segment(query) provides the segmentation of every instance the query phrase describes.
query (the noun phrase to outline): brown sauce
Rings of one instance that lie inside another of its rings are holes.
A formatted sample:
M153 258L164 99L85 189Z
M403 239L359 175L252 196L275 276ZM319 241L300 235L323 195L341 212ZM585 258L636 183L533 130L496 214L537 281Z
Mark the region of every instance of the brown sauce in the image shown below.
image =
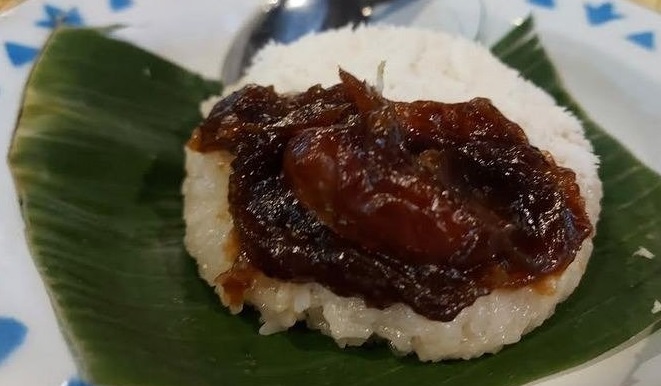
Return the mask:
M326 89L317 85L298 95L279 95L270 87L249 85L219 102L191 139L188 146L200 152L223 150L234 154L228 199L240 247L235 267L220 279L225 289L241 296L250 282L248 265L268 276L290 282L318 282L339 295L360 297L370 306L382 308L401 302L431 320L450 321L464 308L496 288L518 288L562 272L571 263L583 240L593 231L572 170L557 166L551 156L532 146L519 126L507 119L484 97L454 104L426 101L407 103L389 101L346 72L340 71L341 83Z

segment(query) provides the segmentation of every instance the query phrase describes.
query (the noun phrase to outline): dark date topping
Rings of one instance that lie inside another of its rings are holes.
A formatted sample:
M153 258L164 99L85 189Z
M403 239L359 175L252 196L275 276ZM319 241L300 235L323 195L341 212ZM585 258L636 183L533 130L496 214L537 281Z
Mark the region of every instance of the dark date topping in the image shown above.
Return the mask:
M219 102L188 143L192 149L202 152L221 150L234 154L228 199L239 245L235 279L231 269L220 281L239 300L250 281L245 279L250 266L270 277L293 282L318 282L341 296L357 296L373 307L384 308L400 302L432 320L449 321L478 298L498 288L517 288L562 272L573 260L584 239L593 231L573 171L557 166L550 155L532 146L520 127L506 118L484 97L453 104L428 101L392 102L348 73L340 70L341 83L326 89L318 85L296 95L278 95L272 87L249 85Z

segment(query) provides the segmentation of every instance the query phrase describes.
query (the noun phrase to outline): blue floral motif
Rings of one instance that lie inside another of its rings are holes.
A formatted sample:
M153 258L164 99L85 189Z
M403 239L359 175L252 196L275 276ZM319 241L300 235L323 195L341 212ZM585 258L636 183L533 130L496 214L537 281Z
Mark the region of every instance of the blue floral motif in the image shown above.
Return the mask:
M589 4L585 4L585 8L587 16L588 22L592 25L601 25L608 22L623 18L625 15L620 14L615 11L613 3L608 2L595 6Z
M115 12L123 10L127 8L129 8L133 5L133 1L131 0L110 0L110 8Z
M45 4L43 9L45 14L44 18L35 22L35 25L42 28L53 29L59 24L65 24L71 26L84 26L84 21L80 13L76 7L66 10L50 4ZM20 67L33 61L39 53L40 48L13 42L5 42L5 49L11 63L14 67Z
M32 61L37 56L39 52L39 48L37 48L20 44L11 42L7 42L5 45L5 49L11 63L14 67L19 67Z
M66 24L72 26L82 26L84 23L82 18L77 8L73 8L67 11L52 5L48 4L44 5L45 18L36 22L36 25L40 27L51 29L55 28L60 23Z
M25 339L28 329L24 324L14 318L0 317L0 365L19 347L21 346Z
M529 3L537 6L552 9L556 7L556 5L555 0L528 0Z
M654 32L650 31L646 31L644 32L634 33L626 36L627 40L645 49L652 51L656 48L655 41L655 36Z

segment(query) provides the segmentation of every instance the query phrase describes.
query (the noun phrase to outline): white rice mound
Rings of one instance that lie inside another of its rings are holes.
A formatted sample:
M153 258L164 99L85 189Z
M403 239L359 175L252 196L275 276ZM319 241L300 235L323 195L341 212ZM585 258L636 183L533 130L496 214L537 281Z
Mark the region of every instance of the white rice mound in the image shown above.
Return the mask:
M466 101L477 96L488 97L505 115L523 128L532 144L551 153L558 164L574 170L592 223L596 224L600 209L601 183L597 174L598 161L577 119L555 104L551 97L535 86L519 77L517 72L501 64L487 49L467 40L432 31L397 27L365 27L354 31L344 29L306 37L288 46L269 45L259 53L249 73L234 89L248 83L274 86L278 92L302 91L317 83L328 86L338 83L338 66L375 85L377 68L381 61L386 61L383 94L390 99L404 101L425 99L446 102ZM406 354L415 352L422 361L435 361L451 358L467 359L498 351L505 345L515 343L553 314L556 305L572 293L584 272L593 246L589 238L583 244L574 261L562 275L547 280L544 290L530 286L514 290L497 290L479 299L450 322L433 321L415 313L407 305L397 304L383 310L367 307L361 299L340 297L318 284L294 284L263 277L246 294L245 302L259 310L263 324L259 333L269 334L288 329L298 321L306 320L308 326L332 337L340 346L361 344L374 335L386 339L397 353ZM214 280L232 265L232 257L224 254L232 223L228 210L227 196L230 155L222 152L202 154L186 149L187 177L183 186L185 219L187 227L185 242L190 253L198 262L201 276L216 289L223 303L227 304L222 288Z

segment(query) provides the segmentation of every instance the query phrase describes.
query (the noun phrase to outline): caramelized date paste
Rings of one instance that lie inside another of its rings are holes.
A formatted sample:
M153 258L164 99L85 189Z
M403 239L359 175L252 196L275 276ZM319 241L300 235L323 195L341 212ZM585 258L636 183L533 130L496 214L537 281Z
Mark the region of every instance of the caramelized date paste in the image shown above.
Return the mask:
M427 101L407 103L389 101L364 83L340 69L341 83L326 89L318 85L296 95L278 95L272 87L248 85L218 103L188 144L199 153L221 150L234 154L228 197L240 250L234 268L223 275L227 290L237 291L236 282L247 283L246 274L252 267L270 277L298 283L318 282L339 295L360 297L371 307L384 308L400 301L431 320L449 321L478 298L497 288L517 288L563 271L571 262L585 237L593 230L572 171L556 165L552 157L531 145L520 127L503 116L485 97L462 103L449 104Z

